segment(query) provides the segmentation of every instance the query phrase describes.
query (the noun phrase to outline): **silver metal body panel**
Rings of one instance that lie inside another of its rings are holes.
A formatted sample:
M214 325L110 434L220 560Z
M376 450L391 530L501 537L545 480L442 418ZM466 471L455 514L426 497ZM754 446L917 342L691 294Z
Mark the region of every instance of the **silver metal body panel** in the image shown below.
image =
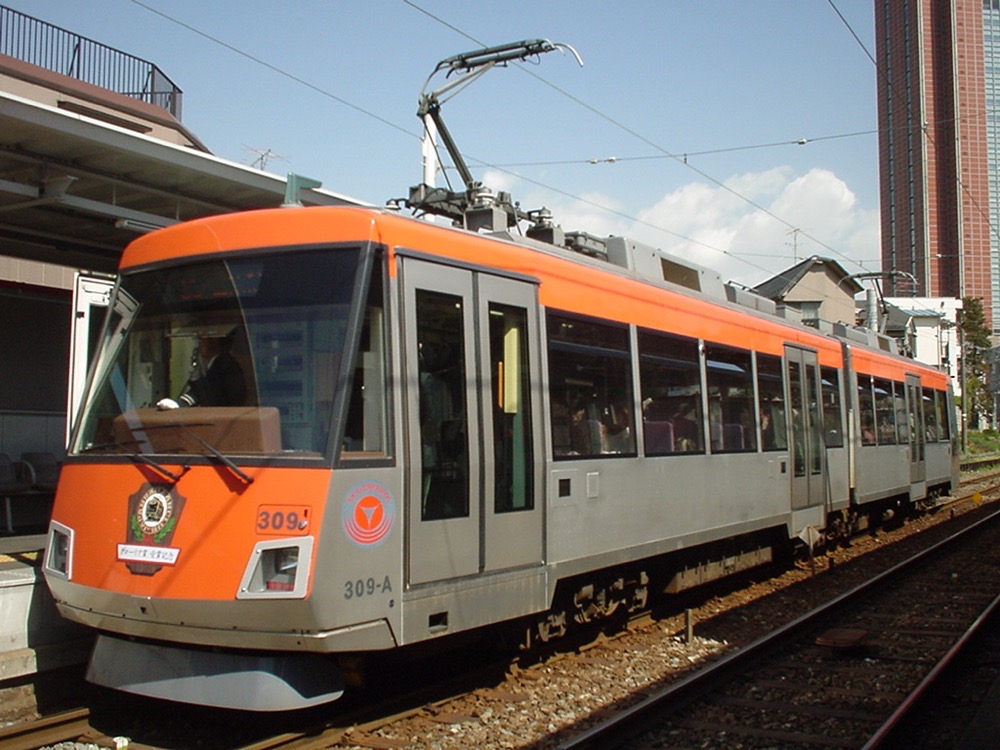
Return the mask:
M827 459L829 490L829 510L834 511L841 510L847 507L850 501L849 449L846 444L841 448L831 448L826 451Z
M732 536L734 526L749 531L787 523L790 511L786 453L748 454L673 456L652 458L554 462L548 480L551 522L548 530L550 563L559 564L590 557L601 558L619 553L634 557L634 551L640 547L681 549L701 542ZM560 482L565 491L568 479L570 495L559 495Z
M398 467L358 469L345 468L333 471L329 501L317 555L312 594L317 610L317 619L329 628L345 628L355 623L384 622L397 642L402 627L403 551L405 536L403 509L402 474ZM383 501L385 515L393 514L392 526L387 535L376 544L361 544L353 540L346 530L345 523L359 497L376 494Z
M858 487L857 498L860 503L872 502L892 496L908 494L910 486L909 471L909 451L907 445L889 445L885 446L860 446L856 454L857 480Z
M944 484L953 484L953 457L952 443L949 441L928 443L926 449L926 484L931 487Z
M535 566L530 569L483 575L464 580L429 585L409 590L403 597L404 619L402 643L412 643L547 610L550 602L549 573L547 569Z
M774 528L786 529L788 536L793 536L789 530L804 520L805 525L815 525L815 520L823 517L822 508L816 510L810 509L808 516L799 516L788 511L770 518L761 518L751 522L741 522L721 527L717 527L682 536L658 539L627 548L609 549L603 553L580 556L551 564L549 577L550 595L554 592L559 580L596 570L627 564L631 562L692 548L696 546L752 533L763 529Z
M148 599L88 591L84 597L77 591L72 594L73 601L85 600L100 605L100 612L91 607L79 607L65 603L64 583L49 581L60 614L70 620L99 630L137 637L208 646L236 646L249 649L295 651L334 652L389 649L400 645L386 620L355 623L328 630L307 632L297 629L304 619L287 606L283 621L276 620L272 630L263 630L261 602L252 602L249 607L234 609L226 603L157 599L154 610L148 610ZM237 612L240 621L249 625L244 629L209 627L188 622L182 614L210 612L215 620ZM147 606L148 615L140 616L140 606ZM133 614L123 616L115 613L122 610Z

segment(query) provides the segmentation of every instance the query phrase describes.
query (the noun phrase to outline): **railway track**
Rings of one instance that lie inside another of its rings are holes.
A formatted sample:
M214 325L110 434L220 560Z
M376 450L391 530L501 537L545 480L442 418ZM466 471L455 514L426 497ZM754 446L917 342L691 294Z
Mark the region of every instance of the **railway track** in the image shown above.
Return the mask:
M969 457L961 461L961 470L963 473L989 466L994 466L1000 464L1000 455L991 455L989 456L979 456L974 458Z
M1000 602L996 594L995 574L1000 565L1000 511L995 513L740 650L604 720L559 746L563 750L605 747L709 748L713 747L852 748L885 747L894 730Z
M541 699L534 693L533 684L560 683L559 673L593 670L605 671L588 681L599 685L606 675L613 673L618 680L629 668L617 660L617 651L635 655L635 659L649 660L656 645L649 645L655 641L678 641L664 636L668 628L654 628L654 633L636 648L635 638L628 636L600 641L589 649L561 656L557 663L547 662L539 670L531 669L514 675L497 688L481 688L469 694L422 705L396 716L357 725L346 730L341 727L326 735L326 739L303 747L322 747L324 741L337 748L444 748L478 746L485 747L507 747L512 738L500 735L497 717L532 713L556 717L560 714L559 699L586 699L588 678L574 684L572 690L539 691ZM939 517L947 517L943 510L976 496L978 502L995 499L999 488L994 480L997 475L977 477L967 485L964 491L940 506ZM511 724L511 733L521 741L516 746L537 748L554 748L565 732L554 731L533 733L517 729ZM678 646L678 662L692 657L690 647ZM432 727L434 723L449 728L452 738ZM710 645L704 652L708 659L718 658ZM598 715L612 709L597 708ZM785 746L771 742L766 746ZM301 747L297 742L287 747ZM675 747L688 747L683 742ZM592 746L602 747L603 741Z

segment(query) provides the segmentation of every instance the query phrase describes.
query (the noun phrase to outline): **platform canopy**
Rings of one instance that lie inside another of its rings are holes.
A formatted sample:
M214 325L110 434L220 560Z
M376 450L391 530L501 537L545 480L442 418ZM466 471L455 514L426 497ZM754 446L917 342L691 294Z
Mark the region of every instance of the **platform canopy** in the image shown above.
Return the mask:
M181 221L216 214L282 205L286 194L286 178L216 157L196 148L169 143L119 125L0 91L0 254L93 271L113 272L123 248L140 233ZM367 205L363 202L322 189L303 189L298 196L303 205Z

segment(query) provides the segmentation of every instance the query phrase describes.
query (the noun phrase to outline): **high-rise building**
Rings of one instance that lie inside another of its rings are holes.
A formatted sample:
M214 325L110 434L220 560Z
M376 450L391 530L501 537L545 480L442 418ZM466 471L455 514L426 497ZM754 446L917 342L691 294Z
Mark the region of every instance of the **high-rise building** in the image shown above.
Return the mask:
M993 313L1000 300L1000 105L1000 0L875 0L883 272L900 271L915 278L917 287L902 273L886 281L892 296L980 297L994 335L1000 335L1000 314Z

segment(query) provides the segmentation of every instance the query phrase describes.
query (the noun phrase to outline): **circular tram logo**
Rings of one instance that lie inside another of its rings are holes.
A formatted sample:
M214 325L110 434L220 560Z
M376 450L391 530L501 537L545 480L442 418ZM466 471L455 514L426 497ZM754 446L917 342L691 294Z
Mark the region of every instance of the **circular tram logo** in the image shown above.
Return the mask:
M380 484L373 482L366 482L354 488L348 495L344 502L341 517L344 530L348 537L357 544L363 546L372 546L380 544L389 534L394 524L396 515L396 505L390 492Z
M153 486L140 498L137 516L138 525L145 535L156 535L167 525L173 513L173 503L169 492L164 492Z

